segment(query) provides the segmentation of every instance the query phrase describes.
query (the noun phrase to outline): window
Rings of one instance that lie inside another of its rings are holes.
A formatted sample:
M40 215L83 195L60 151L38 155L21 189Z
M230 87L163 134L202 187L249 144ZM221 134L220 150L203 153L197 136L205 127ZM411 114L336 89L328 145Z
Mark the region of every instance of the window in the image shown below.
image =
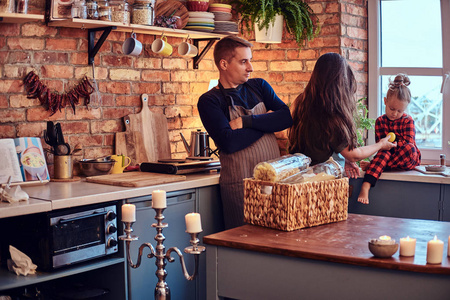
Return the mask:
M416 142L422 153L422 161L438 160L441 153L446 154L450 160L450 9L450 0L368 0L369 34L369 115L373 119L384 113L384 104L383 99L386 95L389 79L400 73L406 73L411 81L410 89L412 94L412 100L406 112L414 118L416 129ZM369 142L374 142L374 136L372 132L369 136Z

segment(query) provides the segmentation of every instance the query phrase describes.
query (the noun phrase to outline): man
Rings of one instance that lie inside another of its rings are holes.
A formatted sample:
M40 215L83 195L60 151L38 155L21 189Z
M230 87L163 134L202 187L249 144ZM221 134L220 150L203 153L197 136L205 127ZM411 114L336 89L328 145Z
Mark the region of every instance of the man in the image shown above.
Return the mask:
M204 126L220 151L221 170L220 175L220 185L225 225L227 229L243 225L243 200L244 196L243 179L252 177L254 168L257 163L279 157L280 152L274 132L284 130L292 125L292 120L289 109L277 96L270 85L264 79L249 79L253 68L251 63L252 55L251 49L252 44L245 40L234 36L228 36L219 41L216 45L214 51L214 59L219 72L219 84L199 98L198 107L199 113Z

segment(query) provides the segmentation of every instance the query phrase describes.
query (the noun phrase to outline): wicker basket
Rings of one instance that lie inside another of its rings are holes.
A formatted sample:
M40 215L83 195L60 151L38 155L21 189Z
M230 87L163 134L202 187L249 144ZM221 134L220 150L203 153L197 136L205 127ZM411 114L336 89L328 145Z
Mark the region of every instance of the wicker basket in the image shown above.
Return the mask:
M346 220L348 215L348 195L349 189L348 178L327 181L309 182L294 184L285 184L273 183L251 179L244 179L244 216L245 222L256 225L287 231L334 222ZM265 190L269 190L268 195L261 192Z

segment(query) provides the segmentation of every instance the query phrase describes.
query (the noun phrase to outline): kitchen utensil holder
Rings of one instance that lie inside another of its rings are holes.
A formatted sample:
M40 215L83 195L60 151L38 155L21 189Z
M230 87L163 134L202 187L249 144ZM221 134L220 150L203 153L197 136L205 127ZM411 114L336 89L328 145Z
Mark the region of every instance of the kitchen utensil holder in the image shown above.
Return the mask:
M133 263L130 252L130 242L138 240L138 236L132 235L133 230L132 226L134 222L124 222L125 226L124 231L126 233L118 238L126 242L126 252L128 264L133 268L137 268L140 266L143 253L143 250L147 247L149 248L151 253L146 256L149 258L156 258L155 264L157 267L157 272L155 273L158 279L155 290L155 300L170 300L171 298L170 290L166 281L167 272L165 268L167 262L174 262L175 258L171 257L171 253L174 252L179 256L183 274L188 281L194 280L198 273L199 255L205 251L205 247L199 245L198 233L189 233L191 236L190 242L191 246L185 248L183 252L194 255L195 263L194 272L191 276L187 271L183 255L177 247L171 247L165 252L164 242L165 238L162 232L168 225L167 223L161 223L165 218L163 214L164 208L153 208L156 212L155 218L157 222L152 224L152 227L156 228L157 234L154 239L157 241L156 250L151 243L144 243L139 247L137 260L136 264Z

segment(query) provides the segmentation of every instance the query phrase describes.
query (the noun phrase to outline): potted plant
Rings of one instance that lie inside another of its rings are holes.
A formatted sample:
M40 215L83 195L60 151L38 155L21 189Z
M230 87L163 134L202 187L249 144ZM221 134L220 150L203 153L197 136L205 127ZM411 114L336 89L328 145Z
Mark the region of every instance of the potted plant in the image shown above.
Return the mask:
M316 16L308 4L300 0L231 0L231 3L236 11L241 15L241 33L246 28L250 31L257 29L264 29L268 30L270 26L274 24L278 15L282 16L286 25L287 32L293 35L300 48L308 40L312 39L317 35L320 30L320 25Z

